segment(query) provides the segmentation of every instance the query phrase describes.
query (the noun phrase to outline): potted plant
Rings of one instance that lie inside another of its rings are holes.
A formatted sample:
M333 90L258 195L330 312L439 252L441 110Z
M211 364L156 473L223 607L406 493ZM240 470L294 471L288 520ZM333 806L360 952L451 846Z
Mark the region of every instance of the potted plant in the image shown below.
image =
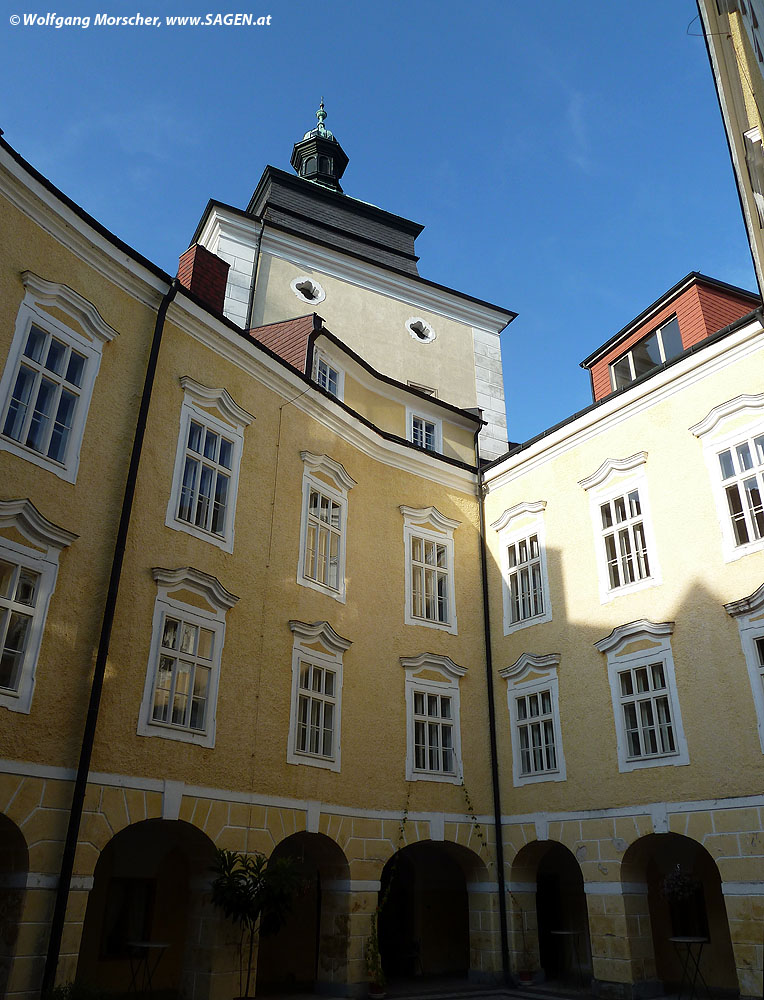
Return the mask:
M295 865L291 858L268 859L261 853L248 854L218 848L212 870L216 873L212 885L212 902L221 909L226 917L240 927L239 955L239 988L241 997L250 997L254 944L257 935L263 936L278 931L290 909L299 884ZM246 946L246 978L244 974L244 960Z
M367 941L365 953L366 970L370 980L369 995L373 997L380 998L386 996L385 989L386 981L382 965L382 960L379 947L378 926L379 906L376 911L371 915L371 930Z

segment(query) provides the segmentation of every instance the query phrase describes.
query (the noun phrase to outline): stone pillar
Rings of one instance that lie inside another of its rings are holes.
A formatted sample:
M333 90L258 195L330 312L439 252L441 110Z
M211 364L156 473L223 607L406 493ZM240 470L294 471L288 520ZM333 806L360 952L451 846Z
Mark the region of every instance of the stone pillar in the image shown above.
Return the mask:
M661 984L657 982L646 883L586 882L585 887L591 939L594 993L604 997L647 997L657 995L662 992Z
M540 970L540 962L536 902L536 882L516 882L509 882L508 903L508 912L510 959L510 967L515 977L521 972L530 972L536 979Z
M350 893L350 881L346 879L328 879L321 884L321 903L317 990L323 993L331 993L335 984L348 985L348 961Z
M33 873L26 874L18 873L16 886L10 886L13 906L17 913L18 931L15 943L15 955L11 964L6 993L9 1000L38 1000L47 951L49 930L55 899L56 876ZM63 960L59 965L58 982L64 982L75 977Z
M491 882L467 883L469 914L469 981L480 983L496 983L501 981L502 971L498 884Z
M209 875L191 880L189 887L189 907L182 977L182 995L192 997L196 1000L228 1000L239 993L239 953L240 931L238 926L224 919L221 910L212 904ZM257 940L253 956L252 976L256 976Z
M333 986L333 995L366 996L368 991L368 976L366 971L365 954L366 944L371 931L371 918L377 907L381 884L379 880L368 880L352 879L348 881L347 900L347 959L345 985L340 991L339 983Z
M726 908L741 997L761 997L764 972L764 881L747 883L739 882L722 882L722 891Z

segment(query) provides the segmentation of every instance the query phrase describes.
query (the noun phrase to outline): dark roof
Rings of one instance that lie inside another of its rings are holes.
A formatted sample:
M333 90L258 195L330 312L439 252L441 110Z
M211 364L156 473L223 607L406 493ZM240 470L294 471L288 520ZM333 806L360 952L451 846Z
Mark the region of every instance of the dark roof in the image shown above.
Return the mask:
M689 347L679 354L647 372L635 380L605 396L546 429L522 443L512 445L507 452L488 463L487 468L491 468L520 452L572 422L620 396L625 394L691 355L704 350L756 319L764 326L764 310L761 306L720 330Z
M615 346L654 312L659 308L665 307L687 287L693 283L703 284L712 287L749 299L752 304L761 304L761 297L756 293L694 271L687 275L650 305L580 363L580 367L588 369L603 355Z

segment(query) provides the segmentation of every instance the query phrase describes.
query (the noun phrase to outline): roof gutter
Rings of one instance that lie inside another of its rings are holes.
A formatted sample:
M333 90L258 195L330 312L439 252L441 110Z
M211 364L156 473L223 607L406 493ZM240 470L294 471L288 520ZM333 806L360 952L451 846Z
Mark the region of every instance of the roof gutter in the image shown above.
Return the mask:
M87 714L83 734L80 754L56 894L41 992L43 997L48 997L54 988L70 889L96 730L124 557L134 498L138 472L167 310L181 286L176 276L171 282L159 306L141 399L115 545Z

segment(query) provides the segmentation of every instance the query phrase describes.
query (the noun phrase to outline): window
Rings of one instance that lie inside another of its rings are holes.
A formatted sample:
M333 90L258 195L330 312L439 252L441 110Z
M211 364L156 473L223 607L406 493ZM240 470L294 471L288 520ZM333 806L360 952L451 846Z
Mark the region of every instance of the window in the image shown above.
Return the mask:
M462 774L459 717L459 681L466 673L466 668L457 665L447 656L425 653L413 658L400 658L406 672L405 689L407 712L407 753L406 780L422 779L460 783Z
M303 275L294 279L290 282L290 286L293 292L300 300L314 305L324 301L326 295L325 291L318 281L308 276Z
M14 336L5 370L0 381L0 448L20 456L70 482L75 482L86 418L104 343L116 337L116 331L105 322L91 303L65 285L45 280L27 271L22 276L26 292L17 316Z
M0 501L0 704L10 710L26 713L30 711L38 659L49 602L55 585L60 551L78 537L74 534L56 526L41 515L29 500Z
M504 633L509 634L517 629L552 620L547 573L543 513L546 506L545 500L531 503L521 503L505 511L492 526L499 534L503 580Z
M313 379L319 386L338 399L342 399L344 392L344 374L321 350L316 350L314 354L313 371Z
M429 626L456 633L457 629L456 619L453 565L454 558L453 533L461 522L444 517L435 507L419 509L400 506L404 519L405 573L405 623Z
M757 725L762 752L764 752L764 583L749 596L725 605L725 610L737 620L743 652L747 668L757 720Z
M297 579L298 583L324 593L344 603L346 583L347 494L356 484L341 464L326 456L321 456L305 451L300 453L304 464L301 538Z
M166 519L167 526L181 530L217 545L228 552L233 551L235 513L239 468L243 446L243 430L254 418L235 403L225 389L209 389L185 375L179 380L185 393L181 411L180 430L171 492Z
M225 614L239 600L222 586L216 578L190 567L174 570L154 568L153 575L158 587L147 676L139 718L138 733L145 736L159 736L209 747L214 746L216 704L225 628ZM201 597L199 604L188 604L173 595L184 591Z
M437 391L434 387L430 387L425 385L414 382L409 380L407 383L410 387L414 388L423 393L429 396L437 397Z
M429 451L442 452L442 427L441 422L435 415L418 412L407 406L407 438L416 445Z
M658 624L642 620L617 627L609 636L594 645L601 652L606 653L616 727L619 770L626 771L657 765L688 764L689 760L679 708L670 639L674 626L671 622Z
M557 669L560 661L559 654L536 655L524 653L515 663L499 672L508 682L508 705L512 734L513 778L515 786L542 781L561 781L567 779L562 745L559 712Z
M712 491L721 529L723 559L729 562L764 548L764 401L764 394L743 394L716 406L697 424L689 429L702 443L704 456L709 472Z
M607 459L596 472L579 483L590 495L591 510L596 540L596 555L599 573L601 602L604 603L620 595L659 584L661 580L649 511L647 483L645 465L648 454L641 452L624 459Z
M760 130L757 126L744 132L745 159L760 226L764 225L764 153L762 146Z
M674 316L660 327L635 345L621 357L610 365L612 389L616 390L634 381L666 361L682 353L683 347L677 317Z
M287 756L288 763L322 767L335 771L340 771L340 738L343 653L352 645L350 641L338 635L326 621L309 624L291 620L290 627L293 634L292 691L292 705Z
M405 326L411 337L416 341L420 343L430 343L437 337L431 325L420 317L410 317L406 322Z

